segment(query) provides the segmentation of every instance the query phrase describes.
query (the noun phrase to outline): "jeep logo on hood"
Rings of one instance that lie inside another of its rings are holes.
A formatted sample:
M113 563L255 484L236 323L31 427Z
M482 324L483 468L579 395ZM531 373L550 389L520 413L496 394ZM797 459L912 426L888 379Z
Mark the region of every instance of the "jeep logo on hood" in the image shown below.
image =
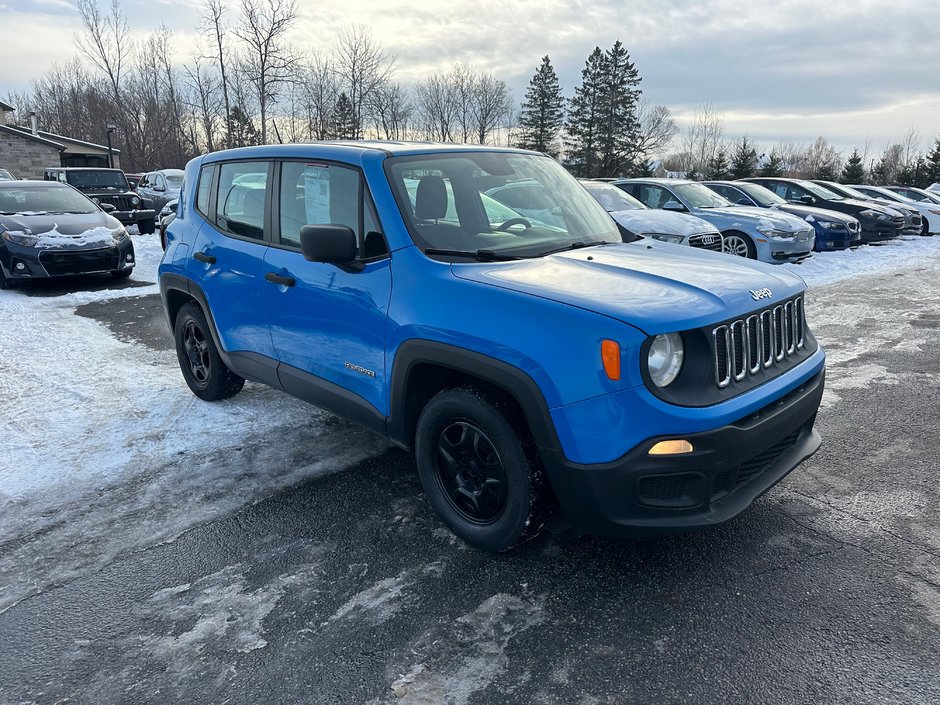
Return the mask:
M751 295L754 300L759 300L772 298L773 295L771 290L768 288L763 288L756 290L749 290Z

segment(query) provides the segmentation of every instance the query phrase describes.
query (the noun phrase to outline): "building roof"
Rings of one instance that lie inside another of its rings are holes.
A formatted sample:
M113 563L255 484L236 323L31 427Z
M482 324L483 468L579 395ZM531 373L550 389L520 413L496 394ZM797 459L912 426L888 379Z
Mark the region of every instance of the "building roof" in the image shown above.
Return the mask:
M80 153L85 154L98 152L105 156L108 152L107 145L102 145L39 130L38 137L57 143L61 146L63 151L67 153ZM22 126L7 126L31 137L37 137L31 133L30 128ZM112 148L113 154L120 154L120 149Z
M62 144L42 136L33 135L29 130L25 130L12 126L4 125L0 125L0 133L4 133L37 142L57 149L60 151L66 151L66 147Z
M11 112L17 109L15 107L1 100L0 101L0 111L7 112Z

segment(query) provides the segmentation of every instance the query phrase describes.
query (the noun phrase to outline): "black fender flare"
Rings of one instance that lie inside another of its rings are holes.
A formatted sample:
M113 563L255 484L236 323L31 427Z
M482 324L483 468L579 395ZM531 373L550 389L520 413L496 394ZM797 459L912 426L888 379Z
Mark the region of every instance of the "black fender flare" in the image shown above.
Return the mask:
M441 342L419 339L408 339L398 347L389 379L390 404L387 428L389 438L399 446L410 448L412 442L407 403L409 390L415 368L423 364L429 364L474 377L511 395L521 408L534 440L540 451L561 451L561 445L547 404L539 386L525 371L504 361L473 351Z

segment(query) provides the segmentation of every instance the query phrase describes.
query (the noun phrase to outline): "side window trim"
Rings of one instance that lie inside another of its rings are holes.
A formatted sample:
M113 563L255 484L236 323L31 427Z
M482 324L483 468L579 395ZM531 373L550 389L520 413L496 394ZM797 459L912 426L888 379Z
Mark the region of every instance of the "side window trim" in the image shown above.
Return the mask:
M272 210L271 194L272 172L275 166L276 160L271 158L256 158L252 159L235 159L208 163L215 168L212 183L210 190L210 200L209 207L211 215L206 217L206 221L219 233L225 237L266 246L270 244L269 237L270 228L269 215ZM267 163L267 169L264 200L264 213L262 221L262 238L255 238L239 235L223 229L218 222L218 193L220 185L222 168L226 165L243 163Z

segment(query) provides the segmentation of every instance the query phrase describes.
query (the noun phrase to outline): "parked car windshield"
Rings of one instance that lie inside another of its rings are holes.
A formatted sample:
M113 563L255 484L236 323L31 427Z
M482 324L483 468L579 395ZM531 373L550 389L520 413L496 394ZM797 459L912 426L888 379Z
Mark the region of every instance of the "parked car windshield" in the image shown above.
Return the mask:
M622 239L615 223L606 212L565 169L549 157L519 153L474 151L442 154L394 157L386 160L386 169L400 209L414 241L420 248L466 253L458 256L498 258L535 257L554 251L594 244L621 243Z
M801 186L811 193L819 198L836 201L845 200L843 196L827 188L808 181L800 181L799 184ZM867 200L867 195L861 199L863 200Z
M755 184L747 184L739 183L734 186L745 193L761 207L768 207L779 204L787 204L786 200L782 198L772 191L762 186Z
M869 200L873 198L889 198L878 192L870 194L853 188L849 186L841 185L840 186L841 191L852 198L862 200Z
M14 180L13 176L10 172L5 169L0 168L0 180Z
M613 212L633 210L644 210L648 208L645 205L619 188L603 182L581 182L591 195L609 212Z
M705 186L695 183L686 183L672 186L672 188L691 208L710 208L727 207L733 205L726 199Z
M49 214L72 213L84 214L93 213L99 210L89 199L74 189L67 186L54 183L24 186L17 182L8 182L5 188L0 188L0 214Z
M129 190L129 186L123 172L110 170L66 171L66 181L77 188L100 188L119 189L124 191Z

